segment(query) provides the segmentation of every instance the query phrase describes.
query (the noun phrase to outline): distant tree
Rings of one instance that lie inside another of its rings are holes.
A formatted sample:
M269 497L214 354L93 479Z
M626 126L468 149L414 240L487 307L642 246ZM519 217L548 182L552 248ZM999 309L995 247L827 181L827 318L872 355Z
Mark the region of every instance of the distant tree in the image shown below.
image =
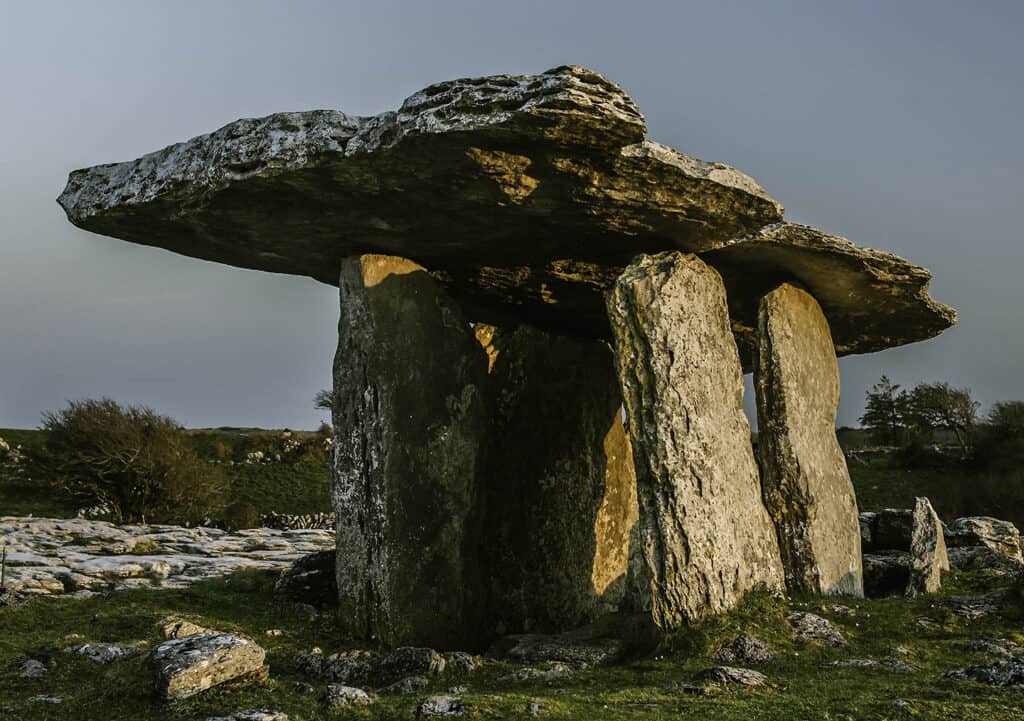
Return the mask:
M1002 401L994 404L989 413L987 419L988 425L998 434L1005 437L1024 437L1024 401Z
M218 467L207 463L199 457L186 431L170 418L143 407L123 407L109 399L70 402L66 409L44 414L43 427L48 433L42 463L45 472L64 491L83 506L101 506L117 521L167 522L200 521L219 502L226 487L225 477Z
M314 406L318 409L332 411L334 398L332 390L325 389L317 392L314 397Z
M963 454L967 454L970 438L976 424L976 415L979 404L971 398L969 388L956 389L944 382L919 384L909 394L907 405L907 420L920 432L927 434L936 429L946 429L954 434Z
M886 445L896 445L903 441L908 394L900 390L901 386L893 383L886 375L882 375L879 381L866 394L866 404L864 413L860 419L860 423L869 430L875 442Z

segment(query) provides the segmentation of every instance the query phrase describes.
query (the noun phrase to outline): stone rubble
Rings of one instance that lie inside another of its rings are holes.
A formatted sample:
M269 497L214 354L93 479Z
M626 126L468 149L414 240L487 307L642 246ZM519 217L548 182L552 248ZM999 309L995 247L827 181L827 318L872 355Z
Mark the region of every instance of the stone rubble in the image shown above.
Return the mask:
M270 529L248 529L232 534L216 528L200 527L190 528L165 525L117 525L104 521L81 519L59 519L2 516L0 520L0 545L8 546L5 592L30 596L69 593L85 595L99 590L141 588L184 588L198 581L225 576L240 570L282 570L305 555L334 547L334 533L324 530L283 531Z
M417 708L416 713L416 718L445 717L459 717L465 715L468 709L459 698L451 696L437 695L426 698Z
M845 647L847 643L842 631L826 619L809 612L795 612L788 615L786 619L798 639L836 647Z
M324 694L324 700L328 707L334 709L352 706L360 706L372 704L373 700L367 692L359 688L338 684L331 684L326 687Z
M710 682L723 685L736 685L750 687L760 686L767 683L768 678L764 673L749 669L727 666L717 666L709 669L702 674L703 678Z
M711 658L715 662L726 666L734 664L761 664L771 662L774 658L774 654L769 646L763 641L745 634L740 634L731 642L721 647Z

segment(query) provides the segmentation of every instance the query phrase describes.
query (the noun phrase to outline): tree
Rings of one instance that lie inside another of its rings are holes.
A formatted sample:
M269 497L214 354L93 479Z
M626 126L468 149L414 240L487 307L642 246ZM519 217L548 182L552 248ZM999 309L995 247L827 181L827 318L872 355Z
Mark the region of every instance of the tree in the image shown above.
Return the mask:
M333 399L334 401L333 391L326 389L317 392L314 397L314 405L317 409L321 409L329 411L333 411Z
M976 415L979 404L971 398L969 388L957 389L944 382L918 384L909 395L908 402L907 417L914 426L924 432L929 432L938 428L946 429L955 435L963 455L967 454L969 441L976 424Z
M908 396L906 392L900 390L901 386L893 383L886 375L882 375L879 381L866 394L866 404L864 413L859 420L862 425L870 430L873 439L878 443L886 445L898 445L904 437L907 400Z
M70 402L66 409L43 415L43 428L48 432L42 466L59 487L84 506L102 506L116 521L175 522L201 520L219 501L226 484L222 471L199 457L186 431L170 418L143 407L123 407L109 399Z
M1004 401L993 404L987 418L988 425L1001 436L1008 437L1024 437L1024 401Z

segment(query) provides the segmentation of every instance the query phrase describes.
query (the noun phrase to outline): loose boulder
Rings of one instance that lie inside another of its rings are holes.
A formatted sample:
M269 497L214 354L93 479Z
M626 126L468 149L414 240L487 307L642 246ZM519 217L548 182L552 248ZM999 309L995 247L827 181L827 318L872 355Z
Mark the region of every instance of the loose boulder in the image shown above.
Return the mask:
M854 489L834 430L840 395L839 371L829 325L816 300L804 290L785 283L762 297L759 313L759 348L755 372L758 418L758 434L764 503L775 525L788 589L793 592L863 596L863 579L860 542L861 535Z
M460 310L420 265L394 256L363 255L344 259L340 276L341 317L334 373L334 508L337 526L337 582L343 631L355 638L374 638L387 645L427 644L445 648L467 646L479 637L482 600L476 559L480 534L477 481L486 432L484 393L487 359Z
M152 650L148 659L148 667L154 675L155 686L159 695L167 701L190 697L213 687L225 684L244 685L266 679L267 670L264 664L265 650L250 639L239 635L202 633L165 641Z
M906 592L910 597L923 593L933 593L941 587L941 573L950 569L943 533L943 526L927 498L919 497L915 499L915 507L913 513L913 530L910 549L910 576Z
M607 301L635 462L640 510L630 570L629 590L634 608L648 615L659 628L669 628L733 607L751 588L780 589L783 578L775 532L761 499L760 480L751 444L750 427L742 406L743 382L737 348L730 329L725 290L719 274L696 257L675 251L637 258L618 279Z
M1021 550L1020 533L1013 523L989 517L976 516L958 518L952 521L945 530L945 541L948 549L961 548L975 548L982 547L1005 558L1007 563L1018 566L1024 565L1024 557Z

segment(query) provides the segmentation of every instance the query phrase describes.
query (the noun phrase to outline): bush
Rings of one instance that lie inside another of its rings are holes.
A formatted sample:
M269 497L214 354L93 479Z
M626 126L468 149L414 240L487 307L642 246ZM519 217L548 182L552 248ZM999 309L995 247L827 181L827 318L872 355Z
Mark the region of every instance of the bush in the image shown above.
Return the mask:
M115 521L168 522L176 523L198 521L217 507L226 484L222 471L199 458L186 432L173 420L144 407L123 407L109 399L71 402L66 409L44 415L43 427L48 433L43 462L51 478L80 506L105 508Z
M225 508L223 516L223 524L227 530L232 531L259 527L261 518L257 507L251 503L243 501L236 501Z

